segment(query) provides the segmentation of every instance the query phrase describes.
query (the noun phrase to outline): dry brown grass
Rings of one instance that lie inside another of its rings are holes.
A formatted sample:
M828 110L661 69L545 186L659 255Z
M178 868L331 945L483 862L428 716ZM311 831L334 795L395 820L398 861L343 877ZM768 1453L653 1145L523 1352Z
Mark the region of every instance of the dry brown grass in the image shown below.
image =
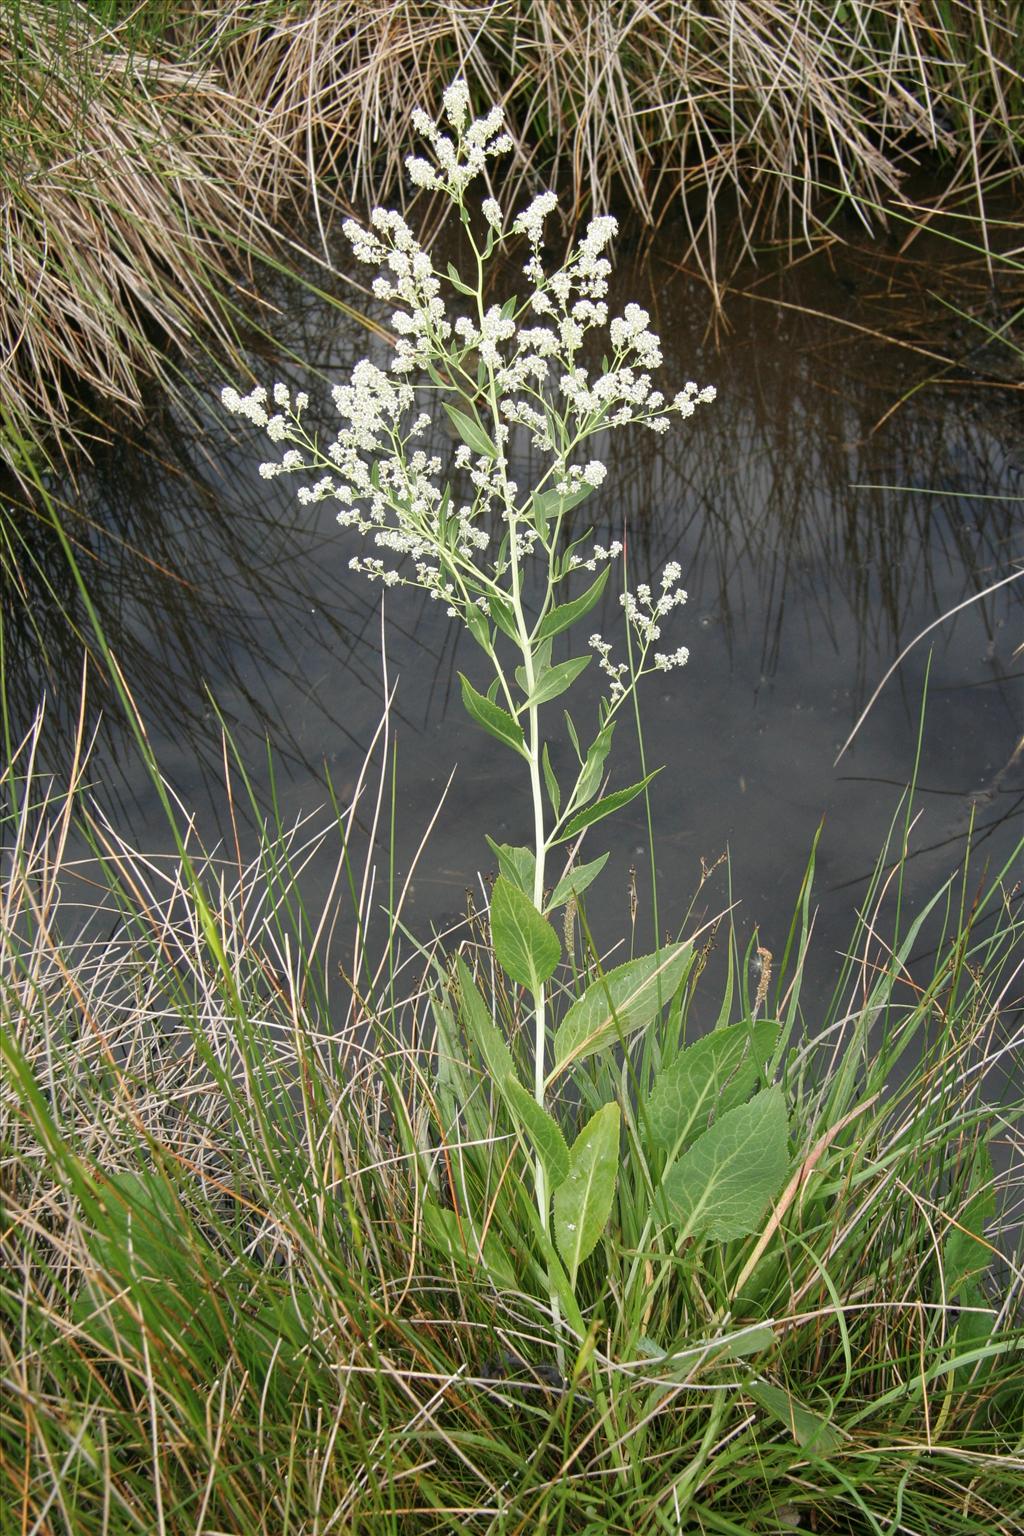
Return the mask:
M868 218L899 193L905 176L924 156L945 165L949 191L983 213L987 189L1018 172L1022 145L1021 0L993 6L982 0L708 0L600 0L391 3L387 0L149 0L110 27L77 0L16 0L0 10L0 260L5 298L0 326L5 455L11 462L26 443L44 454L51 439L81 448L119 408L140 414L145 379L172 382L174 344L236 356L233 280L240 262L271 255L284 208L308 197L324 255L336 210L397 195L412 104L432 104L455 73L466 74L478 102L504 100L518 144L511 182L556 184L571 211L622 194L651 222L676 205L687 221L681 243L717 283L724 235L802 239L844 196Z

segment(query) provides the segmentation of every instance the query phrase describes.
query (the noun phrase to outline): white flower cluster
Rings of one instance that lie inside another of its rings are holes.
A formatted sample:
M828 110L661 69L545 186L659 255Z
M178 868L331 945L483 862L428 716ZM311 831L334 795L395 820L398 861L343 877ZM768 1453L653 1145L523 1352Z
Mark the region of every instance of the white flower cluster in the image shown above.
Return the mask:
M418 109L413 112L413 125L433 150L434 162L412 155L406 159L406 168L413 185L429 190L440 190L460 202L470 183L485 169L487 159L508 152L513 146L511 138L503 132L504 116L501 106L494 106L484 117L467 124L470 111L470 97L466 82L460 79L452 83L443 94L444 115L455 136L454 140L424 111Z
M679 563L674 561L666 565L662 574L660 594L654 598L650 586L645 583L638 584L635 594L627 590L622 593L620 599L628 620L643 645L647 647L662 636L659 621L675 607L686 602L688 593L677 585L681 574Z
M670 401L651 385L651 372L662 363L660 343L642 306L627 303L622 314L609 318L607 249L618 229L614 217L595 217L558 269L547 272L542 256L545 225L557 208L555 193L545 190L508 221L494 197L482 201L485 241L475 248L480 267L499 245L520 237L527 241L526 291L502 305L485 305L482 282L466 283L453 269L443 278L401 214L378 207L365 228L352 219L343 226L358 260L378 269L371 288L380 301L394 304L395 351L386 370L364 359L332 394L342 425L325 452L300 422L307 398L275 385L272 411L265 390L223 392L224 405L288 446L278 460L260 467L266 477L301 469L314 472L298 494L304 504L330 498L340 503L339 522L369 538L377 550L350 563L373 580L418 585L459 614L500 592L507 567L543 549L554 562L561 515L547 529L508 473L510 431L519 426L549 462L536 490L552 490L571 505L602 485L607 468L585 454L586 440L610 427L636 423L664 432L671 416L688 416L715 394L690 382ZM465 190L495 156L511 148L500 106L473 120L468 87L458 79L445 91L441 117L413 114L430 158L411 157L407 164L414 184L447 194L467 221ZM416 389L421 379L446 406L460 441L452 456L469 494L460 503L447 482L452 471L418 442L432 422ZM622 598L628 619L645 649L660 636L659 620L686 595L674 589L677 568L655 600L644 586ZM570 558L556 579L620 554L618 543ZM605 364L593 372L583 359L598 331L606 335ZM657 667L681 665L683 652L655 658ZM605 654L602 663L613 683L624 675Z
M672 609L687 601L687 592L677 585L682 573L678 562L670 561L662 572L659 594L654 596L648 583L638 583L635 593L627 590L622 593L620 601L640 646L639 660L634 675L636 679L651 671L667 671L685 665L689 658L687 647L680 647L672 653L655 652L652 662L647 667L647 658L651 647L661 636L660 622ZM611 658L612 647L598 632L589 638L590 647L597 653L600 668L609 678L608 700L613 707L620 702L628 692L626 679L629 668L626 662L616 663ZM586 562L588 570L594 568L592 563ZM609 555L620 547L613 545ZM600 550L595 545L595 557Z
M596 570L598 564L615 559L622 553L623 547L621 541L615 540L610 543L607 549L598 544L594 544L589 557L585 559L577 553L570 554L568 564L568 570L582 569L592 572Z

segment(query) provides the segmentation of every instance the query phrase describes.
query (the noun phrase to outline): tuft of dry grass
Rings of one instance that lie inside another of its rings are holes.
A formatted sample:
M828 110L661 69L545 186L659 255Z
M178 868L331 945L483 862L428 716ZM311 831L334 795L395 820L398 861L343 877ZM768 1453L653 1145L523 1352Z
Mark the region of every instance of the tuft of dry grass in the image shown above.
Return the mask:
M695 255L712 284L719 282L727 236L747 248L766 232L795 242L822 227L840 198L870 223L922 159L945 166L949 192L984 216L988 191L1019 175L1024 115L1021 0L996 7L960 0L708 0L698 8L684 0L568 0L557 7L534 0L401 0L150 1L137 6L88 6L80 0L11 0L0 9L0 370L0 447L9 465L109 436L118 410L140 416L146 381L173 385L176 357L204 348L237 369L239 301L251 315L253 296L237 284L253 259L277 259L280 237L301 206L310 207L323 259L329 262L331 224L339 209L399 196L412 105L434 105L451 77L465 74L477 104L504 102L518 147L506 190L513 195L543 181L561 188L570 214L622 195L651 223L673 207L681 210L680 255Z

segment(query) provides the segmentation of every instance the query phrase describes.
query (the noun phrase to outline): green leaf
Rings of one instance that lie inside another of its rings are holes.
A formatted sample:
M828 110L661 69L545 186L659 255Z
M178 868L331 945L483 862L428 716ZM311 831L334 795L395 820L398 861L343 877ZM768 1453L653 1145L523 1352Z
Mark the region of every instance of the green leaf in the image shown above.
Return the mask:
M541 642L534 647L532 668L533 672L533 688L536 689L543 675L551 667L552 640ZM525 666L518 666L515 670L516 681L522 692L528 695L530 691Z
M485 834L486 840L498 860L499 872L532 900L535 877L536 862L533 850L525 846L512 846L495 842L490 836Z
M610 569L606 566L587 591L578 598L550 610L542 620L534 636L535 640L553 637L568 628L592 609L599 599L607 582Z
M796 1441L803 1449L825 1456L841 1447L843 1442L841 1434L825 1419L802 1404L786 1390L766 1382L759 1381L747 1385L746 1390L751 1398L788 1428Z
M547 523L551 517L561 515L579 505L592 494L594 488L588 485L582 485L578 491L564 496L554 489L542 492L534 492L531 497L534 522L542 538L546 533Z
M578 734L572 719L567 710L563 712L568 733L578 759L582 765L584 760L580 746ZM613 726L608 729L613 729Z
M462 280L457 270L452 263L448 263L447 268L447 272L448 278L453 288L461 294L470 297L475 297L475 291Z
M548 794L555 816L559 814L561 802L561 791L551 763L548 743L544 742L542 752L542 767Z
M763 1065L773 1053L781 1027L769 1020L751 1026L744 1022L720 1028L682 1050L669 1067L658 1075L641 1119L652 1146L668 1152L704 1128L712 1111L720 1115L746 1100L757 1083Z
M76 1320L88 1321L95 1337L137 1350L142 1346L143 1330L179 1343L187 1338L189 1348L209 1358L208 1351L223 1337L219 1317L203 1304L210 1276L215 1269L215 1255L182 1208L166 1178L160 1172L119 1172L106 1177L90 1202L92 1226L87 1239L91 1262L109 1277L105 1292L113 1285L115 1299L98 1310L92 1280L73 1306Z
M570 840L587 826L611 814L637 797L661 770L657 769L640 781L629 787L602 798L589 807L573 816L555 841L560 842Z
M495 1085L503 1092L506 1084L517 1079L516 1068L505 1039L493 1021L490 1011L474 982L467 965L461 956L456 956L455 965L461 1018L467 1034L477 1047Z
M556 932L535 907L531 899L509 880L499 875L492 893L490 915L493 947L498 961L512 979L535 994L554 971L561 956L561 946Z
M523 731L514 718L500 706L476 691L465 676L459 673L463 704L472 719L490 734L523 756L528 758Z
M992 1164L987 1150L982 1149L974 1172L971 1195L956 1227L950 1227L943 1246L943 1274L946 1297L951 1300L964 1289L978 1289L973 1283L988 1270L993 1256L991 1246L985 1238L985 1229L995 1221L996 1214Z
M497 451L491 439L478 422L447 402L443 402L445 410L462 441L475 453L492 459L497 457Z
M694 961L692 947L686 943L668 947L654 954L624 963L592 982L584 994L571 1005L556 1032L554 1040L556 1071L648 1026L673 994Z
M526 707L534 707L546 702L565 692L588 665L592 659L589 654L558 663L548 668L538 677L533 692L528 698Z
M560 1128L554 1120L516 1078L506 1079L503 1088L503 1094L514 1117L526 1132L547 1171L551 1188L557 1188L570 1174L570 1154Z
M425 1199L422 1206L423 1230L434 1246L460 1267L473 1272L482 1267L498 1283L508 1288L517 1288L518 1280L515 1269L504 1245L493 1230L488 1230L485 1236L479 1223L464 1215Z
M546 910L551 911L568 901L571 895L579 896L593 881L603 868L610 855L606 852L593 861L579 865L574 865L558 882L547 904Z
M702 1234L722 1242L757 1231L767 1205L780 1189L788 1168L788 1120L781 1090L775 1085L756 1094L753 1099L722 1114L669 1169L662 1183L662 1193L683 1235ZM655 1196L655 1215L661 1210L662 1200Z
M608 1221L614 1196L619 1154L620 1111L617 1103L608 1103L598 1110L579 1134L570 1152L568 1177L554 1192L554 1231L558 1248L569 1270L570 1282L574 1285L579 1266L595 1248Z
M581 808L591 799L600 786L604 763L609 753L615 726L613 721L602 728L590 746L577 781L573 803ZM577 755L580 756L578 741L576 741Z
M511 606L495 594L488 594L487 599L491 616L498 628L510 638L514 640L518 638L514 611Z
M465 618L467 626L473 638L482 649L489 654L491 650L491 637L490 628L484 613L472 602L467 605L465 612Z

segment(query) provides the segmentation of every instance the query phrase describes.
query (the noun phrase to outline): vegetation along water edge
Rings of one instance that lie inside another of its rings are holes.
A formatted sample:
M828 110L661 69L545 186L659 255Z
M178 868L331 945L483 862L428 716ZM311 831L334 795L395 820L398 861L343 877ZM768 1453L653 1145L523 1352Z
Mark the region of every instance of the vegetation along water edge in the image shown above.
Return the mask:
M306 431L304 393L276 383L224 390L223 404L269 440L263 477L295 476L300 500L335 504L357 571L401 602L411 586L440 602L476 648L459 683L464 710L529 784L529 842L490 844L496 871L487 908L429 945L408 930L393 866L378 889L374 842L395 810L390 690L358 781L331 814L284 826L261 802L225 732L224 796L260 828L257 855L206 847L163 776L67 535L56 524L102 659L177 842L170 859L133 848L90 791L86 706L71 763L57 776L43 765L44 710L19 739L5 706L0 904L2 1359L0 1498L22 1532L93 1533L611 1533L1020 1533L1024 1438L1024 1248L1020 1208L1024 943L1019 846L1004 866L978 869L970 854L922 907L904 905L903 874L915 840L913 788L899 803L829 998L802 986L813 925L813 849L781 954L741 941L728 909L708 923L654 908L654 952L602 957L589 935L587 893L602 876L601 825L645 794L659 764L626 785L615 774L615 732L642 731L643 680L686 681L685 595L676 563L641 583L620 540L600 544L567 520L614 472L617 434L698 432L715 390L695 380L660 385L661 344L641 306L606 302L614 218L596 214L553 261L554 193L476 195L475 183L516 147L500 105L474 117L471 88L457 75L434 116L419 108L409 178L459 219L464 256L439 270L403 212L381 208L344 230L399 338L385 369L365 358L332 391L341 426L329 444ZM313 910L303 900L303 865L329 842L337 853L330 900ZM621 648L591 627L595 603L614 580L626 626ZM596 719L584 724L571 691L587 667L604 682ZM423 451L424 417L443 410L452 431L448 457ZM485 279L513 252L511 292L497 299ZM515 480L513 443L526 440L533 479ZM91 857L70 857L73 831Z

